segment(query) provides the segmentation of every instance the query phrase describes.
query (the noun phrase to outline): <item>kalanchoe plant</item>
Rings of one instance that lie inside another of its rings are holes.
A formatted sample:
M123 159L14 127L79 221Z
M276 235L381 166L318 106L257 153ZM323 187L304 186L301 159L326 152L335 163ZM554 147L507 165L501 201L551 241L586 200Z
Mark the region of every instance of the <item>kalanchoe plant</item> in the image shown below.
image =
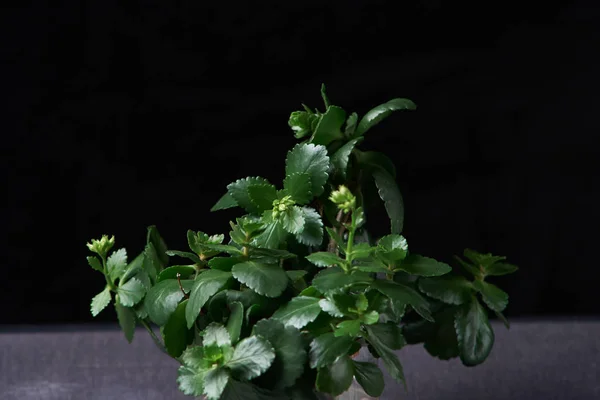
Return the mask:
M249 177L232 182L211 211L239 207L246 212L230 225L227 241L224 234L209 235L199 231L187 231L188 251L170 250L154 226L148 228L146 249L129 262L125 248L109 253L116 241L106 236L87 245L97 256L87 257L90 265L105 276L106 288L92 299L91 312L95 316L113 300L120 324L128 341L132 341L136 324L144 326L160 349L181 363L177 381L184 394L214 399L315 399L318 394L339 395L357 381L370 396L378 397L384 389L383 374L377 364L357 361L352 356L366 346L395 380L404 384L403 370L396 351L408 344L422 343L430 354L443 360L459 357L467 367L483 363L492 348L495 336L488 320L488 308L509 326L502 313L508 302L508 295L487 279L517 271L517 267L504 262L504 258L467 249L457 261L462 270L457 274L448 264L409 251L406 239L401 235L403 224L403 205L392 161L380 152L359 150L364 134L395 110L413 110L416 106L408 99L394 99L371 110L359 120L357 113L347 114L341 107L331 105L322 86L325 112L307 108L292 113L288 123L297 139L305 139L287 153L284 181L279 187L260 177ZM383 205L390 219L390 233L374 241L366 232L368 209ZM160 335L155 334L152 323L160 327Z

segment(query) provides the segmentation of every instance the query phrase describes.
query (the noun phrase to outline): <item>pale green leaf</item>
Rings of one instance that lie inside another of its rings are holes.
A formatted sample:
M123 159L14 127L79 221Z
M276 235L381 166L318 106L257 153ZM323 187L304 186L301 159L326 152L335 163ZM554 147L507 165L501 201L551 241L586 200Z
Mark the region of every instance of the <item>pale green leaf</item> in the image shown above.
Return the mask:
M278 264L266 264L253 261L247 261L233 266L232 271L233 277L259 294L268 297L277 297L284 291L288 284L289 278L283 269Z
M111 300L111 294L110 290L107 286L106 288L95 296L94 297L91 302L91 308L90 308L92 316L95 317L105 308L107 307Z
M123 306L127 307L131 307L138 303L143 298L146 293L146 289L144 285L141 281L134 277L129 280L125 283L117 288L117 291L120 296L120 302Z
M127 266L127 253L125 248L121 248L121 249L114 251L108 258L106 262L107 270L110 277L113 282L117 279L121 278Z
M229 373L225 368L219 367L207 371L204 375L204 388L203 392L206 396L208 400L219 400L230 378Z
M245 380L249 380L258 376L265 372L271 365L275 357L275 352L270 342L259 336L251 336L244 339L237 344L234 350L232 358L225 365L237 376Z

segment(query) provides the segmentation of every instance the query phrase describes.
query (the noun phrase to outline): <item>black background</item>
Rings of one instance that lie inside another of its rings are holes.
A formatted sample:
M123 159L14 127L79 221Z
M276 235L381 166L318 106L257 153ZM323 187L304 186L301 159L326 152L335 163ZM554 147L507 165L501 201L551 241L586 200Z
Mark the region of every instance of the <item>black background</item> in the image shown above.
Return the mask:
M263 176L276 183L283 178L285 152L296 143L286 119L302 103L322 108L319 90L323 81L333 103L360 114L394 97L407 97L418 103L418 111L397 113L369 133L361 148L385 151L396 163L406 208L405 235L412 251L447 261L467 247L503 255L521 268L516 275L495 280L512 295L507 316L586 315L599 313L597 243L599 193L596 179L598 151L593 141L599 132L600 10L595 1L547 2L454 2L439 0L404 2L291 1L233 2L171 1L102 1L22 3L2 13L5 130L2 135L3 186L2 257L1 323L53 323L90 321L89 300L104 287L104 279L86 265L86 242L105 233L115 234L118 246L135 255L144 247L146 227L155 223L171 249L184 249L186 229L225 233L238 211L208 212L230 181L250 175ZM101 314L95 321L115 320L110 310ZM374 221L383 233L386 221Z

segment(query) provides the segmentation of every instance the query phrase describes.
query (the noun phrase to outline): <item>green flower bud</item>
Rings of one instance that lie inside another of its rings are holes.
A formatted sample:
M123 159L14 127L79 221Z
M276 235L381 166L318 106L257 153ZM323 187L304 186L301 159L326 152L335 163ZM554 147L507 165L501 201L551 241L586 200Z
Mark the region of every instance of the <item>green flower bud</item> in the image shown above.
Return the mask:
M314 124L319 118L315 115L306 111L296 111L291 113L288 124L294 132L294 136L298 139L312 134L313 130Z
M329 198L332 202L338 206L338 209L342 210L345 213L347 213L354 209L356 205L356 198L345 185L340 185L337 190L332 192Z
M110 239L107 235L103 235L100 239L92 239L91 242L86 244L89 250L96 253L102 257L106 257L107 254L114 245L115 243L115 239L114 234Z
M272 213L273 219L277 219L280 215L286 211L295 204L295 202L292 198L292 197L288 195L286 196L285 196L281 199L277 199L273 201L273 209Z

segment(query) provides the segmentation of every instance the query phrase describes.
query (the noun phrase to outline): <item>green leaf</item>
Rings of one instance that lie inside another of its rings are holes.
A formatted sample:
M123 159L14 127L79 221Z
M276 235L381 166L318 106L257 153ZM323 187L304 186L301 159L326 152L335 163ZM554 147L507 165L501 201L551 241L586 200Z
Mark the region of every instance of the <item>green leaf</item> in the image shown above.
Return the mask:
M363 152L355 149L355 154L362 169L371 172L380 169L385 171L391 176L395 179L396 177L396 169L394 164L392 160L384 154L379 152L373 151L369 151Z
M311 341L309 356L311 368L321 368L333 364L337 358L347 354L351 347L354 340L349 336L335 336L334 333L329 332L316 337Z
M345 314L346 313L341 310L340 310L334 301L329 299L322 299L318 302L322 310L332 316L340 318L344 316Z
M390 273L391 271L381 262L377 260L372 260L370 261L361 261L357 262L353 265L353 269L364 272L371 273Z
M104 274L104 271L102 265L100 261L97 257L93 256L88 256L87 259L88 263L93 269L98 271Z
M342 178L346 178L347 169L350 156L355 146L363 140L362 136L349 141L346 143L332 155L331 159L331 163L340 174Z
M186 395L193 396L202 396L204 393L204 378L207 370L199 370L183 365L179 367L177 381L180 391Z
M91 308L90 308L92 316L95 317L105 308L107 307L111 300L111 294L110 290L107 286L103 291L99 293L92 299L91 304Z
M347 335L353 338L357 336L360 332L361 325L361 321L357 320L347 320L339 323L336 327L334 332L334 336L338 337Z
M501 320L506 328L506 329L510 329L510 324L507 318L500 312L495 312L496 316Z
M202 245L205 249L205 253L207 253L206 250L212 251L215 255L216 254L223 252L228 253L232 255L240 255L243 253L242 252L239 248L232 245L218 244L204 244Z
M490 266L498 262L507 259L503 256L495 256L490 253L480 253L474 250L470 249L465 249L463 254L467 258L474 264L479 267L483 267L485 271L485 269Z
M272 318L281 321L286 326L292 326L298 329L301 329L309 323L315 320L321 311L318 298L306 296L298 296L291 299L287 304L280 308L273 314Z
M222 347L226 346L231 345L231 338L227 329L221 324L215 322L211 322L205 329L202 334L203 338L203 345L205 348L211 346Z
M485 268L485 272L487 276L500 276L510 274L518 271L518 267L514 265L506 263L495 263Z
M393 350L398 350L404 347L407 343L402 334L401 328L395 323L391 322L381 323L374 324L369 326L368 330L369 336L375 335L379 341L389 348Z
M148 291L144 300L144 305L151 320L158 325L162 326L166 324L171 314L174 312L184 295L181 290L178 281L173 279L172 279L159 282ZM181 282L185 290L190 290L190 289L194 281L186 280Z
M376 310L372 310L362 315L360 319L364 324L371 325L377 323L379 320L379 314Z
M498 287L492 284L480 280L476 280L472 283L474 288L481 294L483 300L488 307L493 311L497 312L501 312L505 309L508 304L509 297L508 294Z
M403 199L398 187L393 177L383 170L377 170L373 172L373 177L378 190L379 197L384 201L385 208L390 219L392 234L399 234L402 232L404 219L404 208Z
M292 234L297 234L301 233L304 227L305 222L302 210L300 207L294 206L285 211L282 215L282 220L283 228L288 232Z
M122 305L127 307L131 307L138 303L143 298L146 293L146 289L144 285L141 281L134 277L129 280L121 286L117 287L117 292L120 296L120 301Z
M433 321L428 302L418 292L406 285L384 280L374 280L372 287L391 299L402 304L408 304L420 315L426 320Z
M241 303L236 301L231 303L229 307L231 312L229 318L227 322L227 329L231 338L231 342L235 344L239 339L244 318L244 308Z
M249 382L242 382L232 379L230 379L221 398L225 400L278 400L290 400L288 397L276 392L266 390L255 385ZM291 400L297 400L296 398Z
M379 355L382 359L390 376L398 382L403 383L406 387L406 384L402 366L394 350L388 346L378 337L376 332L372 329L377 325L364 326L368 335L366 339Z
M212 212L231 208L239 206L238 205L238 204L234 198L233 198L229 192L226 192L217 202L210 210Z
M170 256L176 256L188 259L194 263L200 263L200 258L195 254L190 252L171 250L169 250L165 253Z
M106 261L107 271L110 277L111 281L115 282L114 281L122 276L127 266L127 254L126 249L122 248L111 254Z
M443 277L425 278L419 279L418 284L420 291L430 297L448 304L460 305L470 301L472 293L472 284L462 276L441 276Z
M374 249L374 248L370 246L370 244L366 242L361 242L363 243L357 243L353 246L351 254L353 260L369 258Z
M383 392L385 385L383 374L380 368L375 364L368 362L363 362L353 361L354 367L354 375L357 381L368 395L374 397L379 397Z
M292 386L296 381L304 372L304 365L307 358L307 354L304 348L303 340L299 330L291 326L285 326L279 321L272 319L264 319L257 322L253 329L253 334L262 336L271 343L275 351L276 356L271 369L274 373L273 379L276 383L275 388L280 389Z
M325 267L333 265L342 265L345 261L335 254L330 252L316 252L306 256L306 259L315 265L321 267Z
M454 256L454 257L461 265L465 270L475 277L479 277L478 278L482 276L482 272L479 268L472 265L466 262L458 256Z
M291 281L294 282L298 281L304 277L307 273L307 271L303 270L287 270L286 273Z
M298 111L292 112L289 118L288 123L294 133L295 138L299 139L308 135L312 134L313 130L313 126L316 127L317 122L318 124L319 117L313 114L311 110L306 107L306 111Z
M262 183L264 184L252 184L248 186L248 195L250 199L257 207L259 211L269 210L273 208L273 201L277 199L277 190L274 185L270 184Z
M304 226L303 231L294 236L298 242L307 246L320 246L323 240L323 223L318 213L314 209L307 207L302 207L301 209L304 220Z
M268 210L263 213L262 219L265 226L265 230L253 239L252 244L254 247L258 247L272 249L277 249L287 234L280 222L272 219L272 212Z
M485 361L492 349L494 342L495 336L488 319L487 314L477 299L474 296L471 301L461 306L455 317L455 328L458 340L460 351L460 357L463 364L467 366L474 366L480 364Z
M402 98L397 98L391 100L372 109L364 115L357 127L355 134L355 136L362 136L369 130L386 118L394 111L403 110L412 110L416 109L416 105L411 100Z
M456 307L450 307L439 312L434 315L435 321L431 335L425 342L424 347L429 354L444 360L448 360L459 356L460 352L456 333L454 325L454 321L456 312Z
M257 293L271 298L280 296L287 286L289 281L288 277L284 270L277 264L266 264L253 261L248 261L236 264L232 269L232 273L235 279L244 284Z
M319 369L317 373L316 382L316 387L320 392L329 393L334 396L342 394L349 388L352 383L354 374L354 365L350 357L345 356L338 359L328 367Z
M264 338L255 335L244 339L238 343L234 350L232 358L225 364L238 377L245 380L249 380L258 376L265 372L271 365L275 357L275 352L271 344Z
M322 98L326 109L330 106L330 102L326 94L326 88L324 82L321 86L321 96Z
M231 271L234 265L240 262L240 258L230 257L214 257L209 260L208 263L209 268L216 270L219 270L227 272Z
M208 270L197 276L191 289L188 306L186 308L186 317L188 329L192 327L198 316L202 307L205 305L209 298L215 294L225 286L231 277L231 273L229 272L217 270Z
M122 306L120 301L118 293L115 297L115 302L114 304L119 323L120 326L128 342L131 343L133 339L135 331L136 321L136 316L134 310L130 308Z
M261 209L254 203L250 197L248 189L249 185L270 184L267 180L261 177L249 177L240 179L232 183L227 186L228 192L240 207L251 213L260 213Z
M407 240L402 235L396 234L391 234L383 237L379 240L376 250L379 257L385 262L389 264L393 264L406 258L408 250Z
M398 265L396 269L401 270L413 275L428 277L434 277L444 275L450 272L452 269L449 265L435 260L435 259L414 254L411 254Z
M185 310L188 300L186 299L181 302L169 318L163 329L163 333L164 343L168 354L175 358L180 356L189 344L191 344L194 338L194 331L187 328L185 317Z
M147 243L152 243L156 251L156 253L160 263L160 267L159 271L163 268L167 266L169 262L169 257L166 253L168 247L163 239L160 235L156 226L152 225L147 228Z
M220 399L223 392L230 378L228 371L225 368L219 367L206 371L204 378L204 388L203 392L207 397L208 400L216 400Z
M191 277L196 271L194 265L176 265L163 269L165 270L161 271L157 278L157 283L169 279L177 279L177 274L180 274L180 279L187 279Z
M297 144L293 149L288 152L286 160L286 176L298 173L305 173L309 175L312 187L311 191L314 196L320 196L324 190L324 185L328 179L329 159L327 155L327 150L324 146L311 144Z
M285 191L287 195L291 196L294 201L298 204L303 205L309 203L313 196L312 191L312 186L309 174L302 172L298 172L287 176L286 177L283 182L283 186Z
M347 119L344 134L347 137L351 137L354 135L358 121L358 114L354 111Z
M338 247L343 248L345 244L345 243L341 236L334 230L331 228L327 227L324 229L326 229L329 236L331 238L335 241L338 246ZM344 254L343 251L342 254Z
M317 125L310 141L313 144L326 146L335 140L342 139L343 135L341 129L345 122L347 114L343 109L337 106L329 106Z
M143 254L142 267L147 273L151 281L155 282L158 274L162 270L162 266L158 254L154 245L151 242L146 244Z

